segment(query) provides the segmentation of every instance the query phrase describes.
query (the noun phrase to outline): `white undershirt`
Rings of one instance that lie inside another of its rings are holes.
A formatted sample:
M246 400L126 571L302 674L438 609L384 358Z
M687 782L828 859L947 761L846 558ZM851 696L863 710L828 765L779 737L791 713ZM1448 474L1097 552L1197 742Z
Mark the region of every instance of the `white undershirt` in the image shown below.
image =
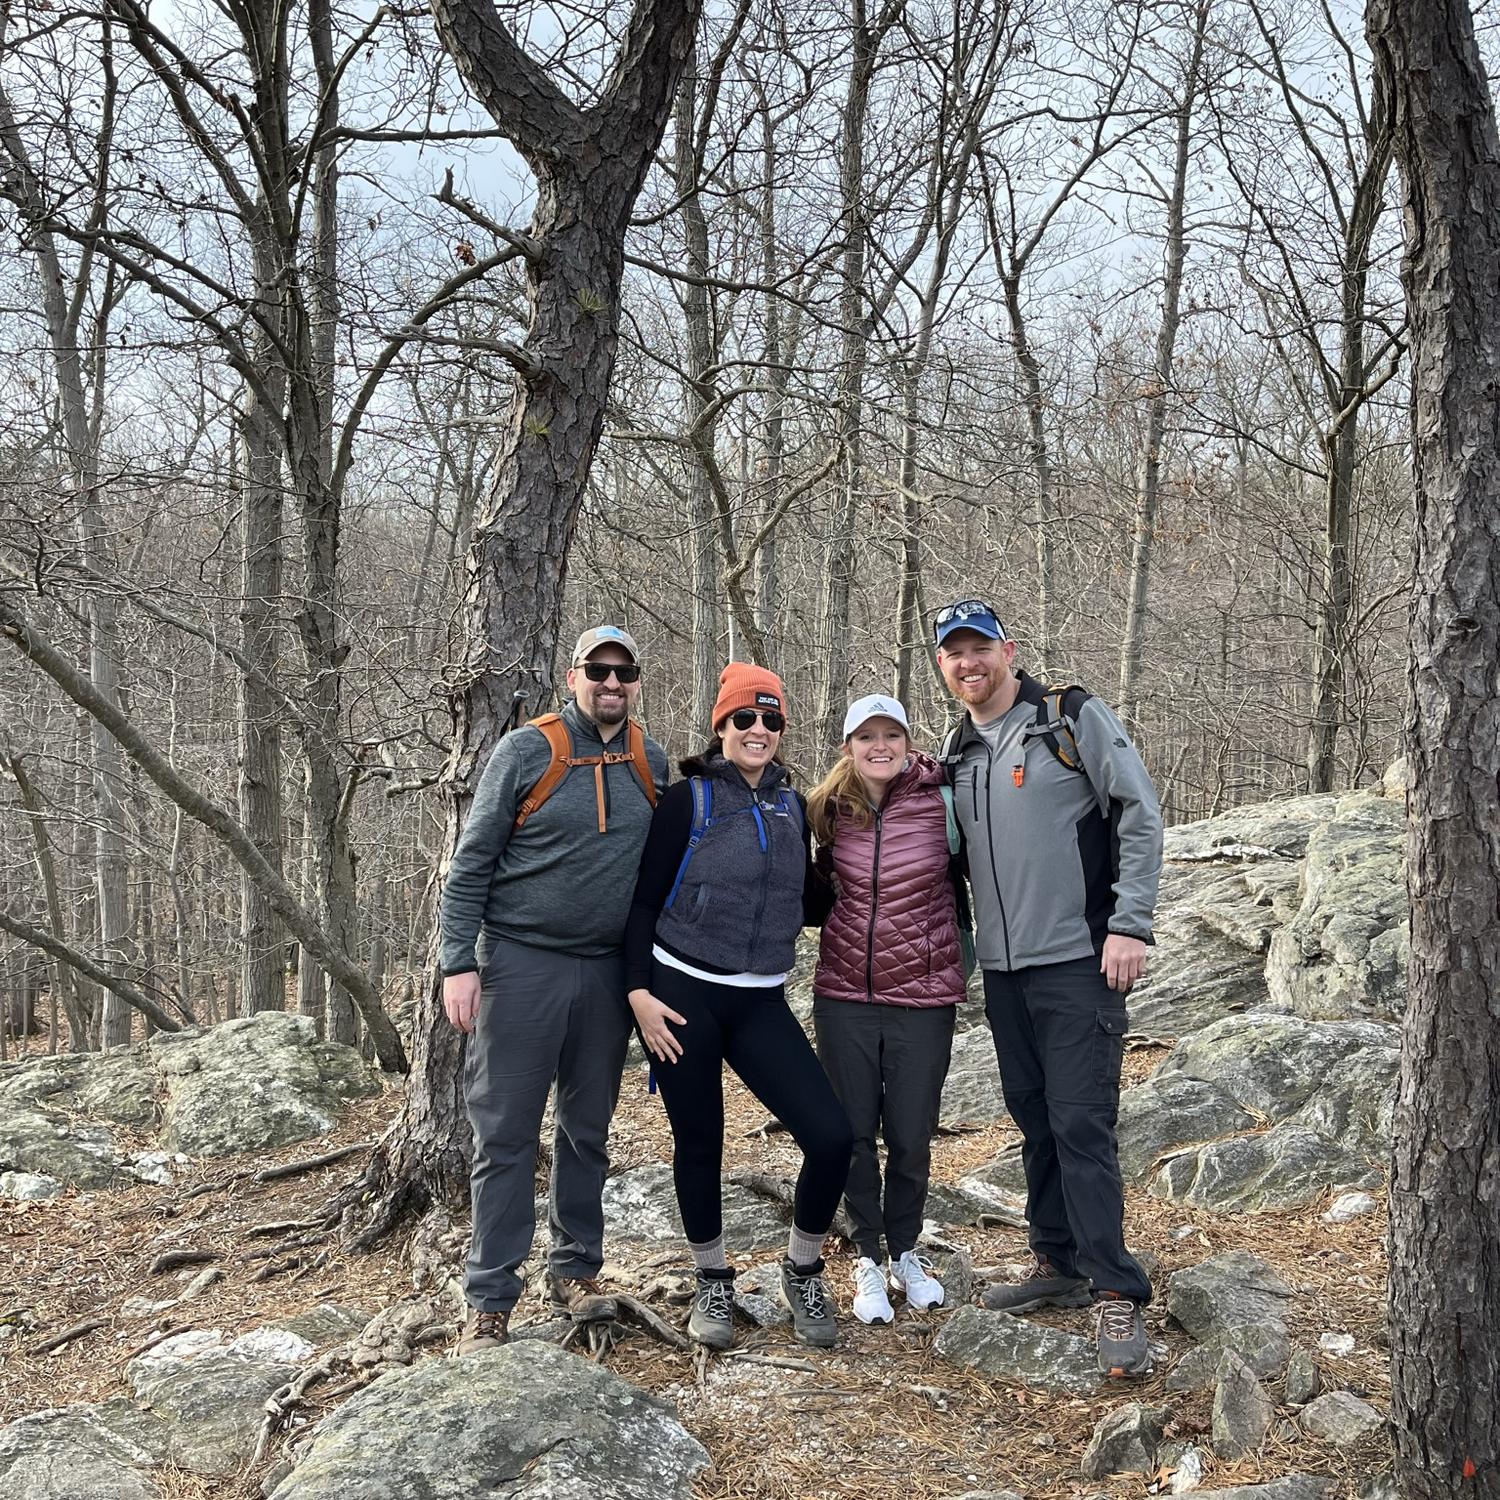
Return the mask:
M662 964L701 980L734 987L751 988L771 988L784 984L790 972L770 975L744 972L733 974L714 973L693 966L667 952L659 945L653 944L652 956Z

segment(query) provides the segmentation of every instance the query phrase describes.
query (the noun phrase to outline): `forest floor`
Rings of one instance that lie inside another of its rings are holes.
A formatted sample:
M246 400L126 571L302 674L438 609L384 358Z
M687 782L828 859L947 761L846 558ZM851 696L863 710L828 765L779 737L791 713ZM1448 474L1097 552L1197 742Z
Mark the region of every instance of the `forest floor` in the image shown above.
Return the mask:
M1079 1479L1079 1461L1099 1416L1128 1400L1172 1407L1168 1435L1207 1443L1211 1396L1167 1395L1163 1375L1190 1340L1166 1324L1162 1302L1147 1311L1151 1339L1170 1350L1152 1377L1084 1399L1053 1396L975 1377L936 1357L929 1346L947 1311L916 1314L899 1305L894 1327L862 1327L848 1314L852 1250L829 1257L829 1283L841 1308L840 1345L828 1353L803 1350L784 1328L740 1336L738 1341L815 1367L810 1371L715 1358L699 1384L693 1356L644 1338L628 1340L606 1358L611 1370L671 1401L714 1460L697 1484L703 1500L932 1500L974 1489L1014 1488L1032 1500L1167 1493L1166 1476L1120 1476L1096 1483ZM365 1255L333 1250L321 1268L255 1280L264 1263L241 1258L269 1242L249 1232L261 1224L310 1218L363 1164L363 1156L278 1182L254 1184L247 1172L377 1137L400 1104L395 1091L354 1105L334 1135L260 1159L194 1163L166 1185L0 1206L0 1315L15 1304L29 1307L30 1333L0 1342L0 1423L39 1409L127 1393L124 1366L142 1346L177 1324L238 1334L332 1301L373 1313L411 1293L405 1238L397 1235ZM1182 1209L1133 1190L1127 1200L1127 1239L1155 1257L1159 1295L1170 1273L1224 1250L1247 1249L1265 1258L1298 1293L1288 1311L1294 1345L1316 1349L1325 1330L1352 1334L1357 1347L1347 1359L1319 1353L1326 1388L1354 1390L1385 1412L1389 1406L1385 1302L1384 1209L1342 1226L1321 1221L1322 1203L1299 1213L1228 1216ZM1332 1475L1342 1500L1391 1464L1388 1439L1381 1433L1350 1449L1337 1449L1281 1421L1257 1456L1214 1466L1202 1489L1266 1481L1294 1471ZM615 1122L611 1157L615 1171L671 1158L663 1107L631 1071ZM725 1165L795 1173L797 1150L786 1136L756 1134L766 1112L731 1080L726 1089L729 1125ZM170 1297L177 1283L149 1271L152 1260L171 1248L214 1251L225 1278L197 1299L151 1320L121 1314L126 1299ZM936 1140L933 1178L950 1183L989 1160L1014 1136L1006 1125ZM980 1266L1022 1262L1026 1249L1022 1233L996 1228L948 1231ZM171 1475L163 1485L176 1500L260 1495L260 1470L233 1481ZM102 1326L51 1354L27 1352L49 1336L89 1318ZM1037 1318L1080 1334L1091 1331L1088 1312L1054 1310ZM1149 1049L1127 1056L1127 1082L1145 1077L1162 1054ZM518 1320L543 1310L533 1299L518 1308ZM307 1414L323 1414L314 1386Z

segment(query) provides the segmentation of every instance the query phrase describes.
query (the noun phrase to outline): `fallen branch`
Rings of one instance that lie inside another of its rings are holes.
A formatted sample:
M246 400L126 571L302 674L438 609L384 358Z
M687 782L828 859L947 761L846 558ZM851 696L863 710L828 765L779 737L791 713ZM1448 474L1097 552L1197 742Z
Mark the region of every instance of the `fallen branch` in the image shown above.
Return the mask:
M640 1300L629 1295L617 1294L615 1298L623 1322L632 1323L661 1341L676 1349L685 1350L691 1347L688 1339L669 1323Z
M72 1342L106 1326L109 1321L107 1317L94 1317L74 1324L36 1346L31 1352L39 1355L53 1352Z
M769 1173L751 1170L736 1170L726 1175L731 1183L745 1188L755 1194L779 1205L790 1215L795 1206L795 1184L788 1179ZM829 1232L851 1242L854 1237L854 1229L846 1211L841 1207L835 1217Z
M208 1250L178 1249L163 1252L156 1256L148 1268L148 1273L152 1275L161 1275L168 1271L191 1265L200 1265L220 1259L219 1252Z
M763 1354L748 1350L731 1350L723 1353L722 1358L810 1373L818 1373L818 1367L808 1361L780 1356Z
M270 1259L279 1256L286 1255L326 1243L329 1238L327 1231L304 1236L288 1238L273 1245L243 1252L239 1257L240 1263L249 1264L259 1260Z
M324 1227L325 1219L321 1216L316 1218L303 1220L272 1221L250 1227L245 1231L246 1237L252 1238L265 1237Z
M159 1330L140 1345L124 1356L125 1363L135 1359L169 1339L192 1329L194 1325L190 1323L178 1323Z

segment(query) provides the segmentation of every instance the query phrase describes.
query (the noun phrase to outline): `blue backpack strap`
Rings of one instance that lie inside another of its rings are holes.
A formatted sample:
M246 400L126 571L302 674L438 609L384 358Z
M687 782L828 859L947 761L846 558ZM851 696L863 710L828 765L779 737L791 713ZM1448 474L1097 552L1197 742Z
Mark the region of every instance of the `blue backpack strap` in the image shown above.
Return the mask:
M672 908L688 867L695 852L712 821L712 784L709 778L694 776L689 779L693 798L693 812L688 843L685 849L666 903L666 909Z
M783 812L796 827L800 839L804 830L803 808L800 801L791 789L784 786L778 790L778 802Z

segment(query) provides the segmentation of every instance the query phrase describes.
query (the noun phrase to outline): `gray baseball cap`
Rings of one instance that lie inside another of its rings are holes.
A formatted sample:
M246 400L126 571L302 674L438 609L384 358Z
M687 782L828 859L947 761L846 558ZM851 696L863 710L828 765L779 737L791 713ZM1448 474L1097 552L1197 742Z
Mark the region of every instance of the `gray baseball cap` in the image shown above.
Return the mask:
M575 646L570 665L576 667L585 661L596 650L603 645L610 644L619 646L627 652L633 662L639 663L640 655L639 649L634 639L623 627L611 624L605 624L585 630L579 637Z

